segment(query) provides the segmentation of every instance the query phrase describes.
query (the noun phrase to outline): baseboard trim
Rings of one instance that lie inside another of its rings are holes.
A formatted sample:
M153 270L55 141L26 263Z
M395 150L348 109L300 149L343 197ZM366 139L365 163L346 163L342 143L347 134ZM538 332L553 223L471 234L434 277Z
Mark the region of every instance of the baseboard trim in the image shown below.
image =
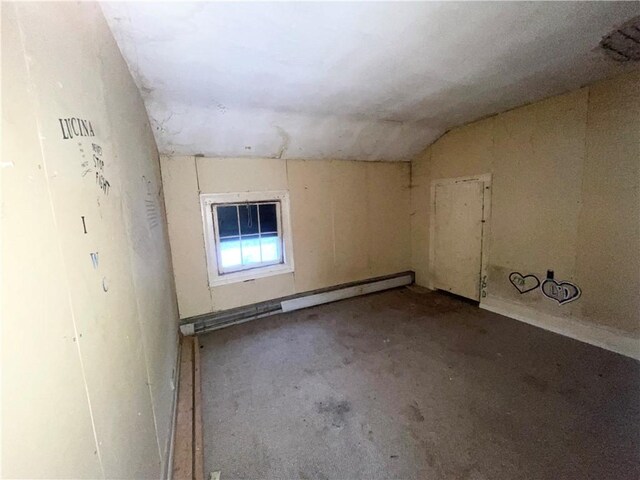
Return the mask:
M636 359L640 361L640 339L633 337L616 330L584 323L570 318L554 316L534 309L495 297L489 296L481 301L480 308L565 336Z
M233 325L280 313L287 312L322 304L412 284L416 278L413 271L406 271L400 273L358 281L310 291L235 308L228 310L188 318L181 321L180 330L183 335L197 335Z

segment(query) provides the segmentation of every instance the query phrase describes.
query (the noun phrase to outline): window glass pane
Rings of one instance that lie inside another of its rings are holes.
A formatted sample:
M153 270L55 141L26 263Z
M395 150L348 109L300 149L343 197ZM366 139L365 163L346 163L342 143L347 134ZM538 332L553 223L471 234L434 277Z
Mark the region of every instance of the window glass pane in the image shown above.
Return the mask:
M239 207L240 223L241 235L255 234L259 233L258 226L257 204L249 204L247 205L240 205Z
M261 246L262 262L276 262L280 260L280 244L281 246L280 240L276 233L272 235L261 235Z
M261 263L260 240L259 235L253 235L251 236L244 236L241 238L242 246L242 264L246 264Z
M240 237L233 237L231 238L221 239L220 244L220 258L223 269L241 265L242 264L240 244Z
M277 224L276 203L269 203L265 204L259 204L260 214L260 220L261 232L277 232Z
M235 236L239 235L238 227L237 206L217 206L218 228L220 237Z

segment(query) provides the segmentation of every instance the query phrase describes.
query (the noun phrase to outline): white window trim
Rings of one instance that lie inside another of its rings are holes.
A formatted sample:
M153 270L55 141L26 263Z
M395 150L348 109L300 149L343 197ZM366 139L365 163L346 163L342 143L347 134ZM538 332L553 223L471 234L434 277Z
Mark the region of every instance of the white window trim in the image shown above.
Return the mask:
M204 236L209 286L212 287L293 272L294 270L293 245L291 231L289 195L287 191L267 191L265 192L248 192L205 194L200 195L201 210L203 219ZM282 240L283 258L283 263L256 267L235 272L220 274L218 267L218 258L216 246L215 229L211 207L216 204L236 203L269 202L267 201L279 201L281 206L280 217L280 224Z

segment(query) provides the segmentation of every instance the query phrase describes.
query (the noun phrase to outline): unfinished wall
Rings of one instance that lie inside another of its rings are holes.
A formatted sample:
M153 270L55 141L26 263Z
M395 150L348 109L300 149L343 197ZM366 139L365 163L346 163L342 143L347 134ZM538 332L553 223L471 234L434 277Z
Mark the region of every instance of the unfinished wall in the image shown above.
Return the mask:
M410 265L409 178L409 165L405 163L390 163L343 161L311 161L253 158L162 157L162 173L180 316L184 318L329 286L408 270ZM292 231L295 265L295 272L209 288L208 281L199 193L288 190L290 194Z
M480 302L504 313L537 320L569 335L598 337L596 341L629 353L640 353L637 340L640 336L640 199L640 74L635 72L507 112L451 131L430 147L412 163L412 264L419 284L428 285L429 269L430 188L432 180L488 173L493 176L489 245L487 296ZM509 273L534 274L543 282L547 270L554 270L556 279L574 282L583 290L580 299L561 305L543 296L539 288L523 295L510 283Z
M2 478L161 478L166 464L173 397L172 376L176 355L177 308L172 278L157 152L143 103L96 3L2 3Z

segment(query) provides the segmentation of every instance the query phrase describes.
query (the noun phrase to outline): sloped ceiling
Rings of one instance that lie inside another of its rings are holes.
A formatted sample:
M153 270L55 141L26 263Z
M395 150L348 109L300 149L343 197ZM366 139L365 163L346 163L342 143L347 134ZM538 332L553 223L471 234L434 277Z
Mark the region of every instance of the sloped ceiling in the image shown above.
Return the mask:
M102 3L103 11L144 99L161 153L215 156L262 156L288 158L328 158L374 160L409 160L448 129L497 112L578 87L636 66L612 60L597 47L599 42L609 31L640 14L639 2L348 3Z

